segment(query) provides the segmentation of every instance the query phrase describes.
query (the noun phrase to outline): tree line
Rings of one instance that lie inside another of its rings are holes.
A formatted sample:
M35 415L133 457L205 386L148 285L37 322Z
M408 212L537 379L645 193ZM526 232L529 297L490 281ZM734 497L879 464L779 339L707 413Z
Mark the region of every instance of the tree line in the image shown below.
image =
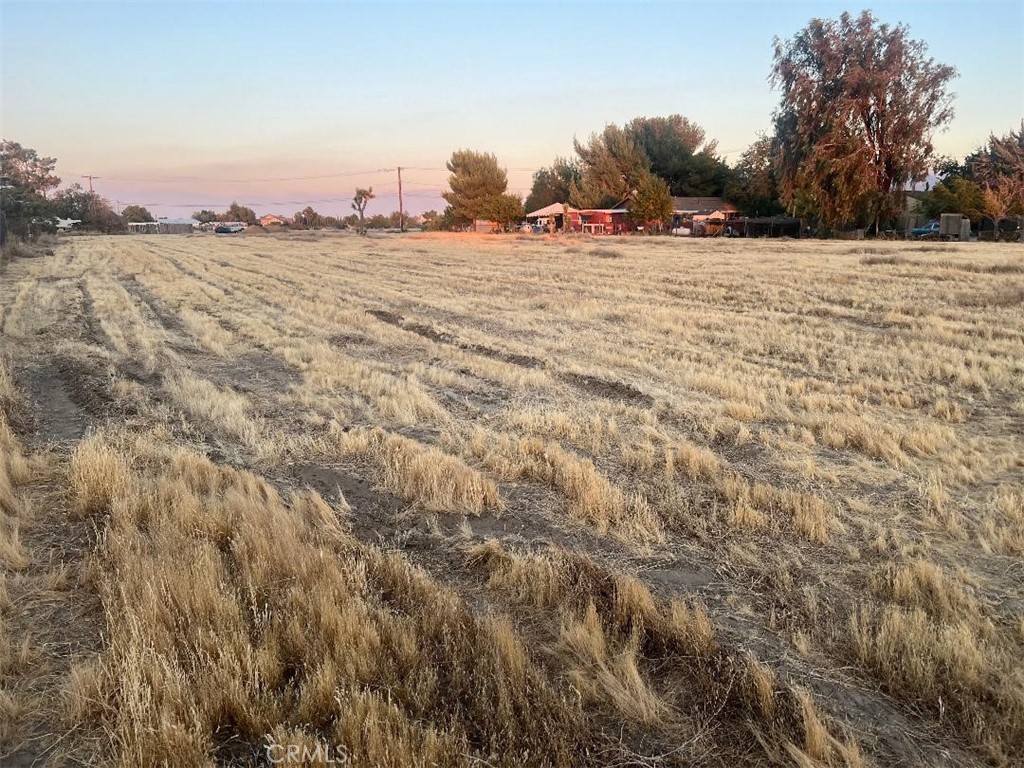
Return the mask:
M57 159L39 155L37 151L14 141L4 140L0 142L0 243L10 235L26 238L53 229L57 219L77 219L89 228L103 232L113 232L123 228L125 222L102 197L76 183L64 189L57 190L62 180L55 173Z
M881 229L892 227L905 208L907 191L937 170L942 180L922 198L922 210L929 216L958 211L976 220L1024 215L1024 129L995 137L961 161L935 156L933 138L954 118L953 96L948 89L957 70L928 56L926 43L911 37L907 26L880 23L869 10L855 16L845 12L837 19L814 19L789 40L775 39L771 81L781 96L772 117L773 132L759 136L730 167L704 128L684 116L638 117L622 125L610 124L584 141L574 139L572 157L559 157L533 175L532 187L524 202L506 192L506 174L492 154L458 149L448 162L450 192L443 194L449 205L439 222L456 227L480 218L507 223L555 202L579 208L627 207L635 224L666 221L672 216L672 196L725 198L748 216L784 214L806 218L822 233L852 227Z
M59 219L79 220L82 229L110 234L124 231L128 223L157 221L145 206L128 204L118 213L107 199L95 192L84 189L78 182L60 190L61 179L56 173L57 160L13 141L3 140L0 144L0 232L4 241L9 234L26 239L45 232L53 232ZM288 225L294 229L325 229L336 228L391 229L414 219L409 213L394 212L367 217L354 213L345 217L320 214L310 205L292 215ZM254 225L260 221L254 209L233 201L223 212L205 209L194 212L191 217L200 223L237 222ZM427 222L437 218L437 213L432 211L423 217Z
M507 172L492 153L458 149L445 164L450 174L443 213L427 212L424 227L451 230L484 218L509 227L524 218L525 213L558 202L581 208L627 207L634 223L662 222L672 217L672 196L724 198L751 217L783 213L804 218L823 233L844 228L890 228L905 209L907 191L937 171L940 181L921 196L921 211L932 218L946 212L960 213L979 223L1024 215L1024 128L995 136L962 159L937 157L932 140L955 116L949 86L958 72L928 56L927 44L911 37L905 24L887 25L867 11L855 16L844 12L838 19L813 19L790 39L774 39L771 83L780 93L770 133L758 137L730 166L704 128L682 115L634 118L622 125L609 124L585 140L574 139L572 157L558 157L535 173L526 200L507 191ZM129 222L154 220L148 209L133 204L117 214L106 199L76 183L60 191L55 160L10 140L0 144L0 226L22 237L52 226L56 218L79 219L84 227L104 232L119 231ZM357 189L350 216L326 216L308 207L293 216L292 227L398 228L401 214L364 216L373 189ZM235 201L223 213L203 209L192 214L200 222L231 221L257 224L256 211Z

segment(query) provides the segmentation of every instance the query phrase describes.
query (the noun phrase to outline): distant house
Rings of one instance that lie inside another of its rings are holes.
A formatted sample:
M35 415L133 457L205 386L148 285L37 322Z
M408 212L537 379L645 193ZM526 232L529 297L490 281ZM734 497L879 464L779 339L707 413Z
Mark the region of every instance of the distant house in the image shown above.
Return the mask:
M673 197L673 214L675 218L697 221L703 221L711 219L719 219L723 220L734 216L739 211L734 205L719 197Z
M616 208L571 210L566 214L566 229L591 234L619 234L630 231L632 226L628 219L628 209L623 207Z
M274 214L266 214L259 219L259 223L261 227L284 226L288 224L288 220L284 217Z
M562 230L566 225L565 216L579 212L565 204L556 202L526 214L526 220L532 224L538 223L546 228L553 222L555 231Z
M592 234L617 234L628 231L631 227L627 219L628 209L621 205L614 208L596 209L578 209L562 203L555 203L528 213L526 217L528 221L541 223L545 225L553 221L555 231L571 231Z
M709 226L716 234L720 224L728 219L735 218L738 212L736 206L719 197L673 197L673 214L671 229L683 234L707 234Z
M66 219L58 218L55 226L58 231L70 231L74 229L76 225L80 224L82 220L72 219Z

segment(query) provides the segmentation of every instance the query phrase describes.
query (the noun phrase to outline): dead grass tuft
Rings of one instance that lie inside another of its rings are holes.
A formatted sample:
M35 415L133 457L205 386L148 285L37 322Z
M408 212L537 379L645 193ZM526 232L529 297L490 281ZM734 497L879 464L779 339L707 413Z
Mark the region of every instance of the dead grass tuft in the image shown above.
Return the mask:
M75 501L75 507L80 515L89 516L109 511L113 501L127 497L131 481L131 477L128 459L109 445L103 435L93 435L80 442L76 448L72 457L70 469L70 488Z
M628 495L602 475L592 462L572 454L553 442L546 443L534 438L510 439L507 435L495 436L478 429L469 442L469 451L485 468L508 480L531 479L546 483L561 490L568 501L570 514L592 525L599 534L605 535L612 531L627 540L646 544L665 540L661 523L643 496L638 494Z
M876 575L874 588L883 597L909 607L919 607L924 609L932 616L941 619L980 617L981 609L976 599L968 593L964 587L946 575L940 567L924 559L917 559L905 564L882 566Z
M358 429L340 434L338 442L343 454L369 456L379 466L381 487L406 499L422 503L427 510L474 514L478 515L486 509L500 509L502 505L496 484L457 458L436 448L421 445L415 441L380 429L367 430Z
M286 503L257 477L177 452L147 457L148 474L133 473L125 493L117 475L105 487L94 474L79 505L123 491L124 513L103 539L100 583L110 639L99 669L79 669L71 680L70 717L80 720L95 716L94 699L100 697L103 722L123 764L204 763L232 744L261 749L267 734L276 734L287 743L341 745L356 763L404 761L411 755L433 755L441 765L462 761L466 755L532 755L543 762L564 763L581 748L582 720L579 709L547 682L503 620L476 618L458 598L396 554L388 555L361 544L336 528L326 531L312 522L324 514L322 500L307 500L318 512L298 512L303 496Z
M923 702L947 715L951 722L970 735L972 741L998 761L1006 760L1006 745L1020 743L1024 735L1024 682L1016 663L1016 655L994 646L980 635L974 621L935 622L920 608L908 610L891 607L876 612L863 605L850 616L850 632L854 653L894 695Z

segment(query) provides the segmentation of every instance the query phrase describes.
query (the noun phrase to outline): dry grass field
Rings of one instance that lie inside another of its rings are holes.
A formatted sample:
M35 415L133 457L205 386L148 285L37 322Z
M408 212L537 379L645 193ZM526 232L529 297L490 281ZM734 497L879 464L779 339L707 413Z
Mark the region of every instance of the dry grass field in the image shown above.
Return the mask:
M0 283L0 764L268 765L268 746L321 762L342 753L350 765L849 765L1011 765L1024 755L1024 255L1016 246L572 238L300 235L74 238L45 258L11 260Z

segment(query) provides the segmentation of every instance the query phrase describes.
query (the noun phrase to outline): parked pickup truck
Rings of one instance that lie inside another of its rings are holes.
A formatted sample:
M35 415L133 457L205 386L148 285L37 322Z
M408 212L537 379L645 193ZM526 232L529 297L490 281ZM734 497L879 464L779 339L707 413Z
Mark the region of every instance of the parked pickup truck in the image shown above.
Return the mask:
M925 225L911 230L911 235L915 237L924 237L938 235L940 231L940 221L931 221Z

